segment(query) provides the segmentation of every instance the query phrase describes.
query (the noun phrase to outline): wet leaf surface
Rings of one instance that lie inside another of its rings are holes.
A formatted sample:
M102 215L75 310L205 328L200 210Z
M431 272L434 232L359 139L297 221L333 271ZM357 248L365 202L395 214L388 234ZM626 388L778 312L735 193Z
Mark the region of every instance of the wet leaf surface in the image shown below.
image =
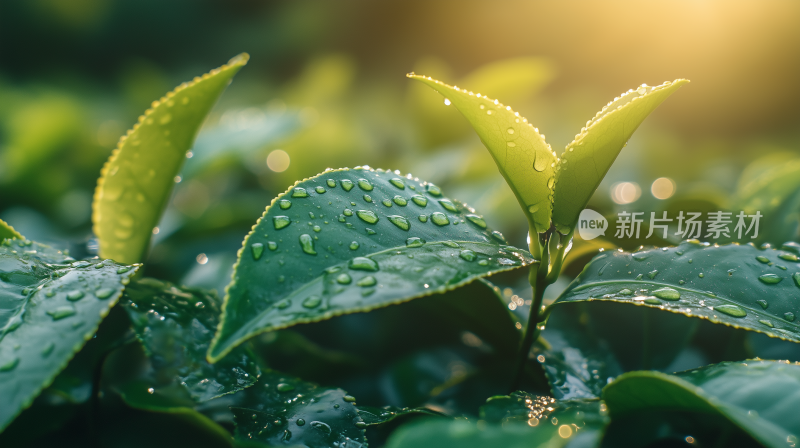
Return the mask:
M42 389L48 386L86 341L93 337L101 321L117 301L127 283L138 267L119 265L109 260L77 261L49 247L26 240L5 240L0 247L0 344L0 394L3 398L3 404L0 408L0 429L8 425L17 414L30 405Z
M614 251L598 254L557 301L553 312L557 312L561 303L592 301L610 301L654 308L766 334L772 337L800 342L800 322L795 318L800 312L800 266L791 252L773 249L762 250L750 245L711 246L690 240L675 247L656 249L630 253Z
M527 252L506 245L502 235L489 229L484 220L471 209L458 202L443 197L438 187L392 172L359 168L329 171L298 183L273 201L244 242L224 304L222 322L209 353L209 359L216 360L243 341L257 334L298 324L323 320L337 315L366 311L458 288L481 277L527 265L533 261Z
M796 445L800 428L796 410L800 404L800 364L776 361L748 360L741 362L726 362L672 375L649 371L632 372L622 375L604 389L603 396L613 417L632 414L646 410L681 410L702 412L720 415L736 425L766 447L784 447Z

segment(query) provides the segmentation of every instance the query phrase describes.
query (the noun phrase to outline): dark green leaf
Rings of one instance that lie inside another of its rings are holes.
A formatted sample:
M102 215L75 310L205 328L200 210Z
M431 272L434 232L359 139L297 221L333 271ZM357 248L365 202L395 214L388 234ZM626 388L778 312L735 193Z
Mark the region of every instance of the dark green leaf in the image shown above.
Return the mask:
M358 447L366 443L364 429L367 425L359 416L354 398L339 389L321 387L272 371L266 371L255 386L245 391L246 399L232 408L236 426L236 439L246 441L259 441L272 446L283 445L313 448Z
M438 447L479 448L491 447L518 448L536 446L559 447L572 446L593 447L598 446L608 420L605 414L605 405L598 400L580 401L557 401L549 397L536 396L523 392L516 392L508 396L491 397L481 409L481 420L476 423L460 419L455 421L439 420L428 420L403 426L392 435L387 446L391 448L411 447L418 448Z
M557 156L541 134L524 118L499 102L469 91L448 85L428 77L409 74L410 78L415 79L427 85L443 95L446 100L445 104L452 104L466 117L493 157L498 168L513 192L535 231L542 233L550 227L552 209L553 189Z
M649 371L632 372L622 375L604 389L603 395L612 416L632 414L646 410L666 409L704 412L721 415L740 427L758 441L768 447L787 447L797 444L800 425L796 411L800 406L800 364L776 361L749 360L742 362L727 362L672 375Z
M442 416L443 414L437 411L423 407L419 408L400 408L392 406L385 406L381 408L366 406L357 406L358 413L363 422L368 426L380 425L391 421L398 418L410 415L435 415Z
M800 272L795 254L774 249L760 250L750 245L711 246L690 240L675 247L649 250L634 253L618 252L607 252L597 256L593 260L557 301L555 311L560 303L591 301L611 301L655 308L767 334L772 337L800 342L800 322L795 317L800 314L798 305L800 296Z
M259 370L253 358L243 349L236 349L213 366L204 358L218 323L219 311L219 300L215 294L196 288L178 287L168 283L149 278L133 282L126 291L127 302L125 308L130 317L138 337L146 349L159 376L165 380L173 378L175 387L185 387L192 399L199 403L249 387L257 381Z
M181 85L158 101L139 118L139 122L121 139L118 146L104 166L96 189L93 206L93 217L94 231L99 241L99 252L102 257L128 263L138 262L142 260L149 244L153 228L157 225L175 182L175 178L181 167L200 127L209 111L237 72L247 63L248 55L242 54L230 60L227 64L189 82Z
M322 320L338 315L366 311L457 288L484 276L526 265L533 261L527 252L505 245L502 235L487 228L483 220L472 209L443 197L437 186L387 171L358 168L328 171L299 183L275 199L244 241L223 308L222 322L207 357L215 361L241 342L257 334L297 324Z
M24 240L5 240L0 247L0 372L0 394L3 398L3 404L0 408L0 431L23 409L28 407L41 390L48 386L73 356L95 333L101 320L105 317L138 267L118 265L109 260L77 261L49 247Z
M11 226L4 221L0 219L0 241L7 239L23 239L22 235L21 235Z
M592 118L565 150L556 168L553 204L553 222L560 233L568 234L577 221L579 215L586 205L622 149L638 127L650 113L681 86L690 81L679 79L653 87L643 85L635 90L630 90L613 100Z

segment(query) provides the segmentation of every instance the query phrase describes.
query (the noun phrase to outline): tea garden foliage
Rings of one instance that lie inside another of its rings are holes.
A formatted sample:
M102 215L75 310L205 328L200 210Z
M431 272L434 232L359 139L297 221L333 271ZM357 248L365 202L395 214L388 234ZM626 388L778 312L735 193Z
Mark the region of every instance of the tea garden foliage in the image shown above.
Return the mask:
M92 215L99 256L75 257L24 237L25 231L0 222L0 440L4 446L31 446L44 438L77 437L88 445L115 446L122 442L152 445L358 447L619 446L634 440L641 446L661 442L781 447L796 446L800 425L793 412L800 404L800 364L776 359L799 343L800 245L789 240L797 237L795 165L762 171L746 182L737 200L748 214L763 206L764 222L757 244L713 244L693 239L627 251L620 239L574 240L578 217L638 126L687 80L633 88L605 106L562 151L554 150L528 120L495 98L412 73L409 77L434 89L466 118L485 145L528 221L529 247L516 248L492 225L493 218L446 194L439 186L410 174L364 166L328 170L297 182L271 200L244 239L225 290L183 286L147 276L147 255L154 235L168 231L162 217L175 183L194 174L200 161L220 157L238 134L218 132L195 144L195 138L209 111L248 58L245 53L156 100L120 142L99 175ZM566 277L575 278L555 300L545 299L547 288ZM754 342L777 356L775 360L748 359Z

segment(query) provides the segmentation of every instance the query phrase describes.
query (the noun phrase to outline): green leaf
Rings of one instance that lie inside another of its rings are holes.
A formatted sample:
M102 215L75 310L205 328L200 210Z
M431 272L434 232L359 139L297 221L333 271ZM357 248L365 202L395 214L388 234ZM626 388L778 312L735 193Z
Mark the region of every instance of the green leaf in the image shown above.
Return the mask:
M567 147L560 160L555 175L555 190L553 206L553 222L560 233L567 234L571 231L579 216L620 152L640 124L652 111L681 86L690 81L679 79L654 87L643 85L635 90L630 90L609 103L590 121Z
M419 76L412 73L407 76L422 82L440 93L466 117L493 157L501 173L507 182L536 232L543 232L550 228L555 171L556 155L538 131L522 117L510 108L481 94L445 84L429 77Z
M20 234L11 226L4 221L0 219L0 241L7 239L24 239L24 237Z
M443 416L444 414L434 410L422 407L418 408L400 408L393 406L385 406L381 408L368 406L357 406L358 413L363 422L368 426L373 426L387 423L395 419L411 415L426 415Z
M6 427L17 414L30 405L41 390L48 386L85 342L94 336L99 324L119 298L125 285L139 267L118 265L109 260L93 262L77 261L49 247L26 240L5 240L0 247L0 340L0 394L3 398L3 404L0 408L0 430Z
M296 378L292 378L275 371L265 371L257 385L245 391L247 395L246 402L237 404L231 408L236 426L235 436L237 440L262 442L272 446L282 445L303 446L311 448L361 446L366 443L364 427L368 426L359 416L354 398L341 389L320 387Z
M143 259L152 235L152 230L157 224L168 200L177 175L201 125L209 111L232 78L247 61L249 56L244 53L230 60L227 64L189 82L181 85L157 102L140 117L138 123L123 137L102 170L95 193L93 205L93 217L94 231L98 238L100 256L125 263L134 263Z
M443 197L437 186L387 171L359 168L328 171L298 183L273 201L244 241L224 303L222 321L208 354L209 360L216 361L241 342L260 333L349 313L362 312L458 288L478 278L529 264L533 261L527 252L502 244L506 241L499 232L493 232L471 208Z
M791 160L769 169L740 187L731 209L735 211L743 210L747 215L753 215L757 212L764 216L760 219L757 241L767 241L775 243L790 240L796 240L800 235L798 225L800 218L800 160Z
M800 313L797 300L800 295L800 275L794 253L772 249L762 250L750 245L736 245L712 246L689 239L676 247L656 249L632 253L613 251L598 255L559 298L555 304L588 301L611 301L655 308L761 333L780 339L800 342L800 322L796 318Z
M743 362L726 362L672 375L649 371L632 372L624 374L604 389L603 396L613 417L649 410L663 409L696 411L722 415L748 433L766 447L783 447L796 445L800 431L800 422L797 418L796 410L800 405L800 364L777 361L748 360Z
M479 448L492 447L519 448L537 446L556 447L573 446L598 447L608 420L605 414L605 405L598 400L557 401L549 397L538 396L522 392L516 392L508 396L491 397L481 409L481 419L478 424L460 419L453 421L431 419L406 425L394 433L387 444L387 448L403 448L407 447L422 448L434 447L439 448Z
M169 387L184 387L195 402L200 403L249 387L255 383L260 372L253 358L243 349L237 349L214 365L207 363L205 356L219 321L219 300L216 295L196 288L178 287L158 280L146 278L132 283L126 291L127 302L125 308L130 317L138 337L144 346L159 377L172 380Z

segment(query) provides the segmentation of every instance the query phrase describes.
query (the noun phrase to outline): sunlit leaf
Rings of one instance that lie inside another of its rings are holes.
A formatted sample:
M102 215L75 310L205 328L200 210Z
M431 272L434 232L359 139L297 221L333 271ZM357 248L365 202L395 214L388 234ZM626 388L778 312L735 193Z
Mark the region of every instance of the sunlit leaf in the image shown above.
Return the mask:
M3 403L0 407L0 430L9 424L16 415L31 404L42 389L48 386L74 355L95 333L100 322L116 302L137 267L119 265L109 260L77 261L49 247L24 240L5 240L0 247L0 342L0 393Z
M7 239L23 239L23 236L18 232L11 226L4 221L0 219L0 241Z
M800 295L800 274L797 267L798 256L791 252L773 249L761 250L751 245L738 245L710 246L691 239L675 247L648 250L633 253L610 251L597 255L558 300L554 312L558 312L559 303L590 301L610 301L654 308L766 334L772 337L800 342L800 322L796 318L800 313L798 302Z
M695 411L721 415L741 428L765 446L779 448L796 445L800 431L800 424L796 412L800 404L800 364L776 361L749 360L741 362L726 362L672 375L650 371L629 372L619 377L604 389L603 398L607 403L610 414L614 417L661 409Z
M158 280L146 278L132 283L126 291L126 309L139 339L147 351L154 369L158 372L158 376L169 382L169 387L184 387L195 402L201 403L220 396L230 394L255 384L260 372L253 358L243 349L237 349L214 365L207 363L205 356L218 324L220 302L216 295L196 288L178 287Z
M249 59L246 53L232 59L225 65L178 87L158 101L139 118L139 122L122 138L103 169L95 193L93 208L94 231L98 238L101 257L129 263L141 261L147 249L152 233L169 198L178 173L200 127L209 111L232 78Z
M410 78L421 81L443 95L446 100L445 104L451 103L466 117L492 155L501 173L506 180L529 219L532 226L537 232L543 232L549 229L552 209L553 185L555 178L556 155L538 131L522 117L510 108L477 92L472 92L442 83L427 77L409 74Z
M659 105L677 89L689 81L680 79L654 87L642 85L635 90L630 90L609 103L592 119L586 125L567 147L560 160L555 176L555 192L553 206L553 221L559 233L568 234L575 224L579 215L597 188L622 149L643 120Z
M437 186L387 171L356 168L329 171L298 183L273 201L245 240L224 302L222 322L207 356L215 361L241 342L257 334L298 324L323 320L337 315L366 311L454 289L487 275L524 266L533 261L527 252L505 245L502 235L489 229L484 220L469 207L443 197Z

